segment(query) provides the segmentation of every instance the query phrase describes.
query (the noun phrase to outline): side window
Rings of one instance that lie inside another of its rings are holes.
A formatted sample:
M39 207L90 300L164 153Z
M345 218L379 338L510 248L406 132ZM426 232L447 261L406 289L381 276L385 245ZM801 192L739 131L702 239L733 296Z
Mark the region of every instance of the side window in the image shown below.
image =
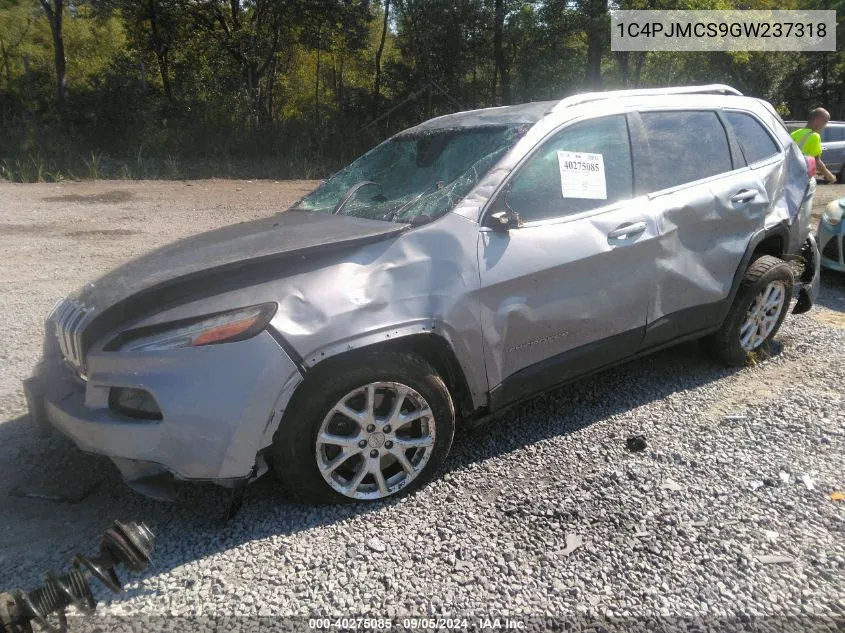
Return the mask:
M723 113L733 130L748 164L754 163L779 153L781 151L761 124L752 116L744 113L728 111Z
M823 143L827 143L842 140L841 135L839 129L833 126L829 125L823 129L820 135Z
M824 129L822 133L823 142L839 142L845 140L845 127L835 125L833 126L829 126Z
M651 174L643 173L646 179L641 190L654 192L733 170L732 163L726 132L714 111L677 111L655 112L640 113L648 140L648 149L651 166Z
M525 222L565 216L597 208L632 197L633 175L627 125L624 116L616 115L577 123L560 131L547 140L520 170L510 184L506 195L509 206L519 214Z

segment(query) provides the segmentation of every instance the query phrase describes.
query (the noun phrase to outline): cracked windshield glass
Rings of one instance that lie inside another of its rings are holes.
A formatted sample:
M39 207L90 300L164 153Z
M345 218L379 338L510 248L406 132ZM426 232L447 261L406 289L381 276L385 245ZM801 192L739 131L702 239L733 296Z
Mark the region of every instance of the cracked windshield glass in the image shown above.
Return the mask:
M525 130L511 126L484 126L471 128L438 129L395 136L364 155L329 179L295 206L297 210L322 212L400 222L425 222L436 218L451 209L516 142Z

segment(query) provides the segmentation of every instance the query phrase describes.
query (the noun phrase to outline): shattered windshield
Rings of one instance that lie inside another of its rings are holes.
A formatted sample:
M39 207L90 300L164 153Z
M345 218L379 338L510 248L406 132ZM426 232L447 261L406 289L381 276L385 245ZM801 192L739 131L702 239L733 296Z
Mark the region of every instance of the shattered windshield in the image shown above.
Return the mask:
M296 204L294 209L404 222L424 221L436 218L450 210L515 143L525 131L525 127L507 126L484 126L469 128L438 129L396 136L376 147L333 176Z

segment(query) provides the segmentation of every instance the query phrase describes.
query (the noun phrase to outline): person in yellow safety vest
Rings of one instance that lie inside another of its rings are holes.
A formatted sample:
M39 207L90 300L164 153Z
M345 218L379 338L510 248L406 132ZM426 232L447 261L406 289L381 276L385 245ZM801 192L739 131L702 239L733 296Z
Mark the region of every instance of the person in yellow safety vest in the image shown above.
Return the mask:
M816 166L816 175L823 176L829 183L836 183L836 178L823 163L821 159L822 149L822 143L820 133L826 126L830 119L830 115L828 111L822 108L816 108L810 112L806 126L792 132L791 136L805 156L814 157Z

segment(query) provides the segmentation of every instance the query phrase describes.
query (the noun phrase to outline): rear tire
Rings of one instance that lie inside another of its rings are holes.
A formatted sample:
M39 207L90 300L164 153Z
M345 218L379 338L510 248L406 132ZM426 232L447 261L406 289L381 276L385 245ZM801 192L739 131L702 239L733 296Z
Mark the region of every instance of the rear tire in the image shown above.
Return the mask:
M448 455L454 435L455 415L453 402L445 383L432 367L414 355L389 352L382 352L321 363L310 372L305 382L297 391L277 430L271 450L276 473L289 497L307 503L343 503L381 500L405 495L423 486L433 478Z
M728 365L739 366L747 364L754 355L767 352L788 311L792 295L794 279L791 267L784 261L771 255L763 255L753 261L745 272L735 299L721 328L711 339L717 356Z

